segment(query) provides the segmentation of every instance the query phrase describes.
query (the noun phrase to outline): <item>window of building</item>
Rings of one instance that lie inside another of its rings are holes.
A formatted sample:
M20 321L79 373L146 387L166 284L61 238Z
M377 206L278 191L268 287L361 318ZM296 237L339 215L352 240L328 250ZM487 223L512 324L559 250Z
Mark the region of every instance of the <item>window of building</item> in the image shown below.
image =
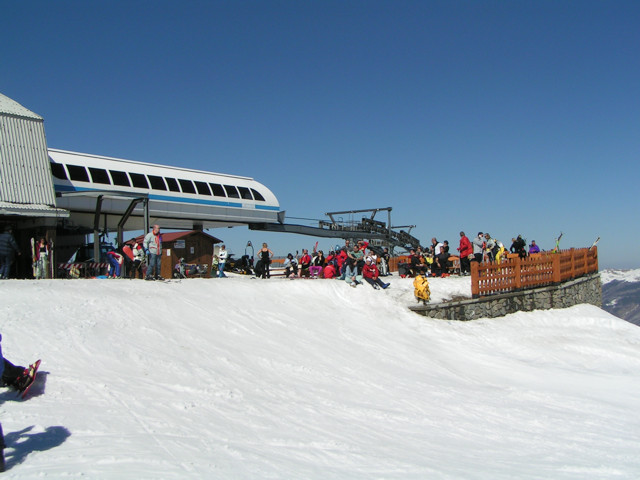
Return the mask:
M226 194L222 186L223 185L211 183L209 184L213 192L213 195L216 196L222 197L226 197Z
M89 178L86 170L84 166L68 165L67 164L67 168L69 173L70 179L76 181L89 182Z
M229 198L240 198L240 196L235 186L231 185L224 185L224 188Z
M265 201L265 199L259 192L252 188L251 189L251 193L252 191L255 200L258 201Z
M130 187L130 182L128 177L126 173L122 171L118 171L110 170L109 172L111 176L114 185Z
M157 190L161 190L166 191L167 189L163 178L159 176L148 175L149 183L151 184L151 188Z
M182 192L185 193L196 194L196 191L193 184L190 180L180 179L178 179L179 182L182 189Z
M63 165L54 162L50 162L51 171L53 176L59 179L66 180L67 180L67 175Z
M138 188L149 189L149 186L146 178L144 174L134 173L129 173L130 176L132 181L133 187Z
M180 189L177 180L173 178L169 177L165 177L165 180L167 185L169 189L169 191L176 192L180 192Z
M106 170L104 169L89 167L89 170L93 183L106 184L110 185L111 183L108 175Z
M239 192L242 199L251 200L253 200L253 198L249 189L245 187L238 187Z
M199 181L194 181L197 190L200 195L204 195L211 196L211 192L207 183Z

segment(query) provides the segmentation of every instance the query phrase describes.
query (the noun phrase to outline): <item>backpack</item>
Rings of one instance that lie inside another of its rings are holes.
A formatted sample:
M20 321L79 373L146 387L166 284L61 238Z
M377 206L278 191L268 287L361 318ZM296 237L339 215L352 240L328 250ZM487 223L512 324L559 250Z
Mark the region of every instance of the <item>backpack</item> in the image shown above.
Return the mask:
M426 304L430 299L430 291L428 281L426 277L422 275L418 275L414 280L413 284L414 288L414 295L418 301L418 302L422 300L423 304Z

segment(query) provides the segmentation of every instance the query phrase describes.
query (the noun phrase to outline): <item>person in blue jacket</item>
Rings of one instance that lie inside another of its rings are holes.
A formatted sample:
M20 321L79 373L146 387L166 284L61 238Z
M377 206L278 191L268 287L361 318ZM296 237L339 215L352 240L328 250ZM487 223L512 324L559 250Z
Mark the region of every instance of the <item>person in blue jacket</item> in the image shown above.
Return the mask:
M17 366L8 361L3 355L1 344L2 336L0 333L0 378L1 386L8 386L14 388L19 391L23 391L27 386L29 378L29 369L21 366ZM5 470L4 450L6 447L2 427L0 423L0 472L4 472Z
M529 254L540 253L540 249L538 245L536 244L535 240L532 240L532 242L530 246L529 247Z
M15 388L21 390L28 377L28 369L22 366L17 366L13 364L5 358L4 358L1 345L2 336L0 333L0 377L1 385Z

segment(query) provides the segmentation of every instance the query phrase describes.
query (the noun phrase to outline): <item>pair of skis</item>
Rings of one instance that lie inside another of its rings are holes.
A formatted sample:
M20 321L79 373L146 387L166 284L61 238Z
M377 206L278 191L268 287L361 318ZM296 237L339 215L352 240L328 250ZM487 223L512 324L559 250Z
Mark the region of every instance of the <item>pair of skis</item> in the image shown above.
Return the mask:
M561 239L563 235L563 233L561 232L555 243L555 247L552 252L554 253L558 253L559 251L559 244ZM600 240L600 239L599 235L596 240L591 245L588 250L592 250L597 244Z
M560 241L563 235L563 232L561 232L559 236L556 239L555 243L555 247L552 251L552 253L558 253L559 251L559 247Z

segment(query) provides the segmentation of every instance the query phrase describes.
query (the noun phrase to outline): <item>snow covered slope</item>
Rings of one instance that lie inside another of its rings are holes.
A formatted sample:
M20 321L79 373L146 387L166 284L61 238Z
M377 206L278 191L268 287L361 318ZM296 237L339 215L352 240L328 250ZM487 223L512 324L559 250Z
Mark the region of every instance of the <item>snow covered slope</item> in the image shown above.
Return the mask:
M636 325L640 325L640 269L633 270L606 270L601 273L603 301L603 309L608 312L632 323Z
M355 289L335 280L257 280L237 276L229 279L190 279L176 284L125 280L0 281L0 306L4 355L22 365L42 357L41 382L26 401L17 401L13 392L1 390L0 417L8 444L6 478L175 479L532 479L637 478L640 474L640 419L637 404L640 393L640 329L592 306L517 314L498 319L462 323L433 320L411 313L406 307L413 303L411 280L393 277L391 289L379 292L365 285ZM469 278L432 279L432 294L437 300L469 293Z

